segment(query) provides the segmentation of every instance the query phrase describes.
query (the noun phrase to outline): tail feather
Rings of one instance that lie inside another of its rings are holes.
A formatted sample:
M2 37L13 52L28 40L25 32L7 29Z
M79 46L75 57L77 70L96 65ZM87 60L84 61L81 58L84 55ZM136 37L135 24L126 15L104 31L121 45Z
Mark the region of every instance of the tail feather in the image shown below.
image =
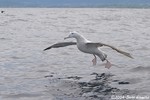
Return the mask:
M105 53L101 52L100 53L96 55L103 61L105 61L107 57L107 55Z

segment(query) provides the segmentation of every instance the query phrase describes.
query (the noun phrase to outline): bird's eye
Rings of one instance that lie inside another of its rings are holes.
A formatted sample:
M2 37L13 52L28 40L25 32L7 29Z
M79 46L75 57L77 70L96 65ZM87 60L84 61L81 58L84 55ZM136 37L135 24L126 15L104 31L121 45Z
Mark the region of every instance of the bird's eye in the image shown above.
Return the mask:
M75 33L70 33L73 35Z

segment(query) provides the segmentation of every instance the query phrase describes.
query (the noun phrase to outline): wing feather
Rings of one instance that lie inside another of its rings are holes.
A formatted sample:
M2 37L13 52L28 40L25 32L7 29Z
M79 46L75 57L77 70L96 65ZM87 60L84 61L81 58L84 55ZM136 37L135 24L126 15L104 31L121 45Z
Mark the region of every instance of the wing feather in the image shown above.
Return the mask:
M52 48L56 48L63 47L71 45L76 45L76 42L59 42L61 43L56 43L52 45L49 47L48 47L45 49L43 50L45 51Z
M93 45L97 47L106 46L112 48L112 49L117 51L117 52L122 54L128 57L133 59L133 58L130 53L123 51L113 46L107 44L101 43L87 43L86 45L88 46Z

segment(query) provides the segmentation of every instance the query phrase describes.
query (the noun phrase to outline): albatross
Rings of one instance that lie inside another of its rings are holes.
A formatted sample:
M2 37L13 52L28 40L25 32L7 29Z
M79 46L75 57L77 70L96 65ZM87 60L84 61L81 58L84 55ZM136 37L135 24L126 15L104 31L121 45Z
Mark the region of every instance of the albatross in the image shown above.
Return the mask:
M77 45L77 48L81 51L85 53L92 54L94 57L93 61L92 59L93 65L96 65L97 61L97 55L101 60L102 62L106 61L105 66L105 68L109 68L108 69L113 65L109 62L111 61L108 61L107 56L107 54L102 51L99 47L106 46L111 48L119 53L120 53L128 57L133 59L133 58L130 53L128 53L117 48L113 46L99 42L97 43L92 42L88 40L83 36L80 34L76 32L71 32L68 37L63 38L66 39L71 38L75 38L77 42L62 42L56 43L45 49L44 50L44 51L48 50L52 48L56 48L69 46L72 45Z

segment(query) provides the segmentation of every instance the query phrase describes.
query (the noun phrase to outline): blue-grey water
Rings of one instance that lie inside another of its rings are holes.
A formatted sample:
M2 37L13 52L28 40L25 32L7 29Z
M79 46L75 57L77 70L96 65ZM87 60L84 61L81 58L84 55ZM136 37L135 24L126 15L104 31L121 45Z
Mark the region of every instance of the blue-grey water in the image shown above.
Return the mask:
M94 72L101 73L106 72L115 74L114 78L128 81L132 84L120 86L116 84L111 84L119 88L123 88L131 90L136 91L137 95L143 95L150 96L150 28L150 9L101 9L71 8L67 9L53 8L12 8L2 8L5 12L0 14L0 100L17 100L15 99L23 100L52 100L56 96L52 96L51 92L45 86L49 85L49 82L44 76L52 74L56 77L63 78L67 76L79 76L83 77L82 81L88 81L90 74ZM102 66L102 62L98 59L98 63L96 66L92 66L93 55L84 54L77 49L76 46L71 46L64 48L52 49L48 51L44 51L42 50L54 43L58 42L69 41L75 41L74 39L64 40L63 38L69 35L69 31L77 31L83 35L87 38L92 41L106 43L115 46L132 54L135 59L131 59L119 54L111 49L105 47L101 49L108 54L108 58L113 64L118 65L111 68L112 69L107 69Z
M0 7L83 7L90 8L88 7L96 8L94 7L103 8L103 7L106 8L110 7L117 8L149 8L150 6L150 0L0 0Z

